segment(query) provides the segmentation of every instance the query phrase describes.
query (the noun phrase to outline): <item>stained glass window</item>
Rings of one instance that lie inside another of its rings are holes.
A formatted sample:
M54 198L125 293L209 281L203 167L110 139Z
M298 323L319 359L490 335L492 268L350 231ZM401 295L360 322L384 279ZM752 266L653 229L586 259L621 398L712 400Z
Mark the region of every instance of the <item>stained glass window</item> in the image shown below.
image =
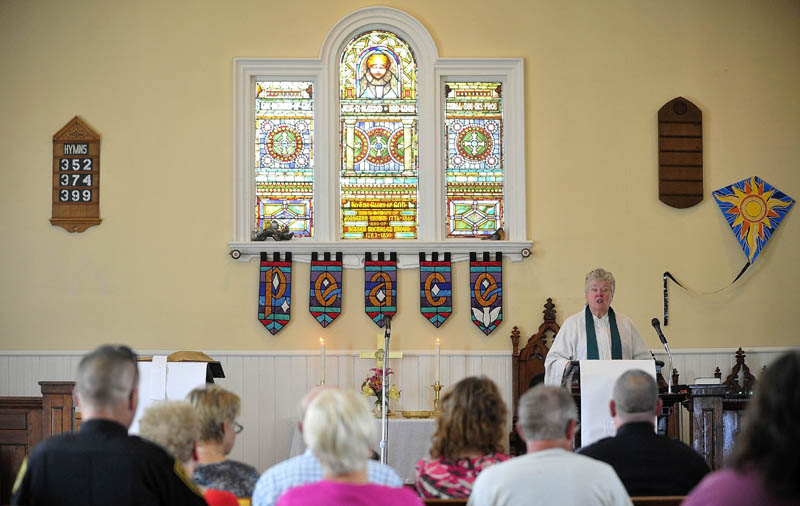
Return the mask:
M502 84L498 82L447 82L445 86L446 162L446 228L448 237L478 237L491 235L503 225L503 123Z
M354 37L346 46L341 56L339 71L340 85L339 89L341 146L340 174L341 224L341 237L345 239L401 239L417 237L418 166L416 61L409 45L394 33L378 30L373 30Z
M313 87L311 82L283 81L256 81L255 86L255 229L271 228L273 221L280 226L286 226L297 236L313 236Z

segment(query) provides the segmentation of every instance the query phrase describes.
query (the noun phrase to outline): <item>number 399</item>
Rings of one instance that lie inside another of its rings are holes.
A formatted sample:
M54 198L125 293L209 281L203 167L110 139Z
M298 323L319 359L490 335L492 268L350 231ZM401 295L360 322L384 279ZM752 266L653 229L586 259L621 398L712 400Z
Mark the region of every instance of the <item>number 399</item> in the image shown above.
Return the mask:
M92 192L88 189L83 190L59 190L59 202L90 202L92 197Z

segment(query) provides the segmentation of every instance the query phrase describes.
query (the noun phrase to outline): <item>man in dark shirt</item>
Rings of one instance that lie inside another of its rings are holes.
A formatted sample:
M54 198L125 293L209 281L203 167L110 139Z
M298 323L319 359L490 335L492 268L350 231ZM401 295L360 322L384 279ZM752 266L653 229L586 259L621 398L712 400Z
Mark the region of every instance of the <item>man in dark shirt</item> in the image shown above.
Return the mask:
M655 434L655 420L662 407L662 401L658 397L657 384L651 375L641 370L628 370L616 381L609 407L617 429L616 436L602 439L580 450L581 454L606 462L612 466L625 486L630 496L669 495L686 495L710 470L704 459L690 447L679 441Z
M136 355L126 346L102 346L83 357L78 368L74 396L84 419L79 432L59 435L40 443L23 464L12 491L12 504L68 505L157 505L200 506L206 504L196 488L189 482L180 465L160 447L127 432L135 414L138 403L138 371Z

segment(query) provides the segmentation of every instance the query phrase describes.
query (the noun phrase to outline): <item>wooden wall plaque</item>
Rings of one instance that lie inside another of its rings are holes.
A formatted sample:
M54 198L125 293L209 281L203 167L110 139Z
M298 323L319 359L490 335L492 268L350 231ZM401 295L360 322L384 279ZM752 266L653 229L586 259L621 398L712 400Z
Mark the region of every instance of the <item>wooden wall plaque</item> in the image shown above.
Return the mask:
M84 232L88 227L100 224L99 204L100 136L90 128L77 115L53 136L52 216L50 220L52 225L60 226L70 232Z
M659 199L666 204L676 208L688 208L703 200L702 111L691 102L682 97L678 97L663 105L658 112L659 152Z

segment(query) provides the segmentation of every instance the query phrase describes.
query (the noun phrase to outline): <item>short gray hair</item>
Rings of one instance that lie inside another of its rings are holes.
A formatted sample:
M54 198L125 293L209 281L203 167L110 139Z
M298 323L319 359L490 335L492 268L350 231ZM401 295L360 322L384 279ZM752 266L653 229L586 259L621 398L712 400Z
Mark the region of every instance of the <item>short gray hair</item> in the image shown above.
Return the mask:
M304 440L314 453L324 472L335 475L340 475L355 471L364 467L371 454L371 449L375 436L374 420L365 398L353 390L328 389L318 393L308 407L303 422L303 434Z
M138 373L137 356L128 346L103 345L83 357L79 364L76 376L76 387L80 400L94 406L102 407L111 406L128 399L131 393L138 383Z
M574 399L564 388L540 384L527 391L520 399L518 407L519 423L525 441L550 440L557 440L565 438L566 430L570 420L577 420L577 409Z
M202 425L192 405L183 401L164 401L152 405L148 407L139 422L139 435L161 446L174 458L182 463L192 460L194 443L200 439Z
M615 281L614 277L612 273L601 268L597 268L587 273L585 280L585 291L587 291L590 283L598 280L607 281L610 285L612 296L614 295L615 287Z
M654 414L658 403L658 387L656 382L652 376L643 370L639 369L631 369L622 374L617 380L614 385L613 392L613 397L619 417L622 418L629 414Z

